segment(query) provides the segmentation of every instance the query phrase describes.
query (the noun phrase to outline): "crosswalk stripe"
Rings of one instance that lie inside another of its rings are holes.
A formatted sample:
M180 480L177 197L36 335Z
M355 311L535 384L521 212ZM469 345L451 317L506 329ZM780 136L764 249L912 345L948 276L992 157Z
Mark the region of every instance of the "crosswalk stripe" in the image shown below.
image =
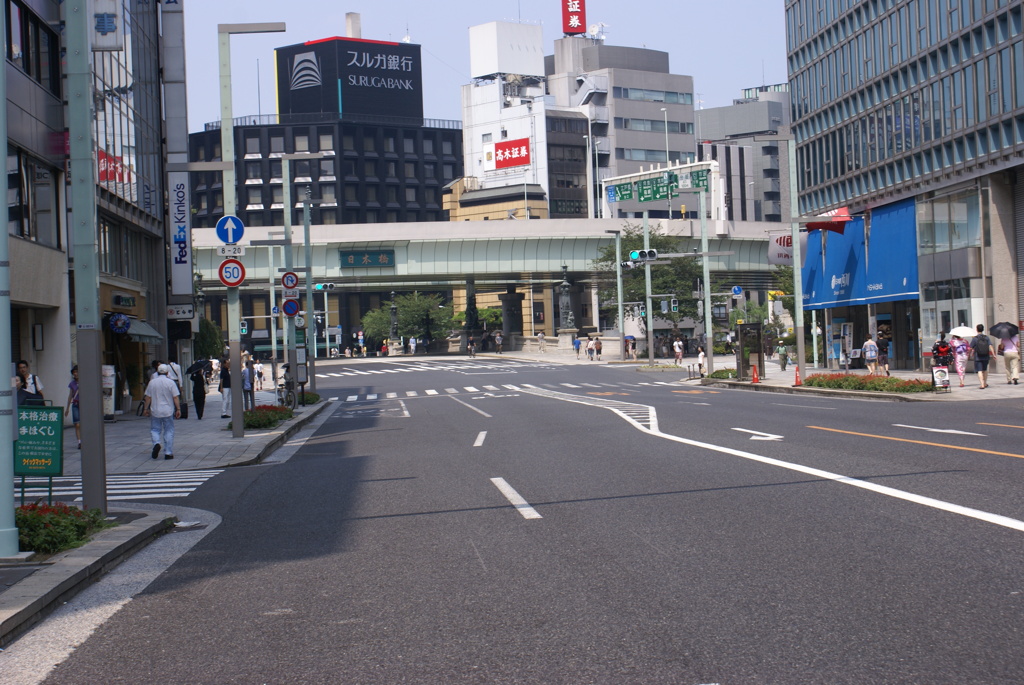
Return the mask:
M464 386L464 389L468 392L474 393L479 391L476 387L470 386Z
M502 387L509 390L517 390L521 389L518 386L509 384L504 384Z
M406 394L407 397L414 397L418 396L418 392L416 391L407 391Z
M367 400L376 400L378 396L377 394L368 394L367 396Z
M398 396L396 392L390 392L386 394L386 398L390 399L394 399Z
M157 472L146 474L112 474L107 477L107 491L109 500L130 500L185 497L214 476L222 472L222 468L206 470L174 472ZM53 498L61 501L82 502L82 481L81 477L61 477L53 481ZM32 477L25 480L27 486L25 490L25 502L47 497L47 477ZM15 493L16 501L20 501L21 491L16 482Z
M351 395L346 398L346 401L351 402L357 401L358 399L358 395Z
M429 389L425 391L427 395L437 395L439 394L437 390L431 389Z
M497 391L500 389L496 386L492 385L488 385L484 386L484 389L490 391Z
M459 391L455 388L445 388L445 392L446 392L450 394L457 394Z
M580 388L581 386L575 384L567 383L562 383L561 385L565 387L574 388Z

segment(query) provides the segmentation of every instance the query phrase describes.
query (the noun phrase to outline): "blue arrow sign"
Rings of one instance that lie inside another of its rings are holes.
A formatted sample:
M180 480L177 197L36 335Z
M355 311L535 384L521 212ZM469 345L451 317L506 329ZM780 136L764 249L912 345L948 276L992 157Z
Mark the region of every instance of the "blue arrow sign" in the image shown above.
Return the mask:
M732 287L732 293L734 296L738 296L743 294L743 290L742 287L737 285Z
M216 232L219 239L226 244L237 244L243 237L245 228L243 223L238 217L231 215L225 215L216 223Z
M272 315L276 315L280 314L280 307L276 306L275 305L272 309Z

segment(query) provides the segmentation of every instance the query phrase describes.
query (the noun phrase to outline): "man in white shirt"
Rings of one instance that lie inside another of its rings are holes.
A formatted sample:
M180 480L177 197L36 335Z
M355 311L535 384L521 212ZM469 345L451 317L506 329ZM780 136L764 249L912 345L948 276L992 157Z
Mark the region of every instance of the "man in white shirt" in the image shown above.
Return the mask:
M160 364L157 369L157 373L149 383L145 391L144 414L151 417L152 458L157 460L162 444L165 451L165 459L173 459L174 419L180 417L179 390L177 384L168 377L171 368L166 364Z

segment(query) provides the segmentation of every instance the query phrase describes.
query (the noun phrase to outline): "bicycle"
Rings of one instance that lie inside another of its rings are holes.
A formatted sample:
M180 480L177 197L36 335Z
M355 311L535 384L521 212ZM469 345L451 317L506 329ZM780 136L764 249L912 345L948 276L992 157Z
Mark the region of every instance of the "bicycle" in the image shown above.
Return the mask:
M279 405L295 410L297 406L297 396L295 390L295 384L294 380L288 371L288 365L284 366L284 377L278 381L277 390L277 401Z

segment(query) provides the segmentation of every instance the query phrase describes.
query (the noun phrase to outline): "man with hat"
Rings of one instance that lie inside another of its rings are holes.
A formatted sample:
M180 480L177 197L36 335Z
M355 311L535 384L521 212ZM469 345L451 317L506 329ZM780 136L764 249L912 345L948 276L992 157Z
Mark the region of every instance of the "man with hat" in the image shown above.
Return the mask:
M180 417L179 390L177 384L167 376L171 368L166 364L159 364L157 371L145 390L144 415L151 416L152 458L157 460L162 444L165 452L165 459L173 459L174 419Z

